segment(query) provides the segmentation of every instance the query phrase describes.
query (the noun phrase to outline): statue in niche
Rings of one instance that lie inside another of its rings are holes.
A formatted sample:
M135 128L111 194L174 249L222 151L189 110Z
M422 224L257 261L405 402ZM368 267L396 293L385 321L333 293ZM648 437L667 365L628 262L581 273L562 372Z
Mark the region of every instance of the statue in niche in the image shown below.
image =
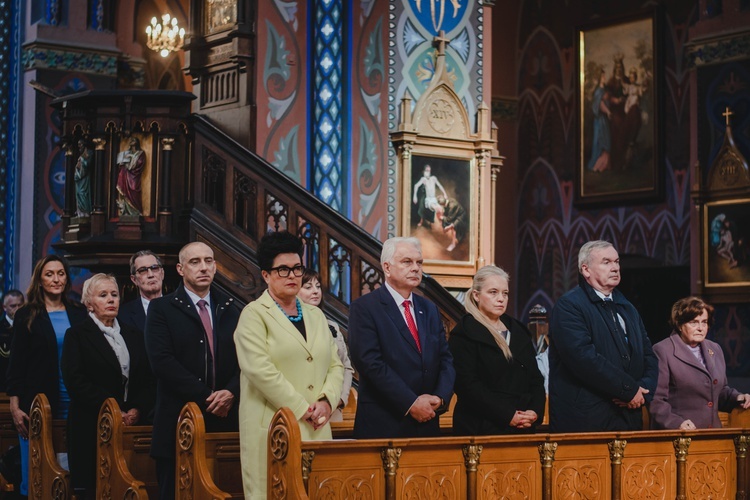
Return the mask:
M91 197L90 169L93 152L87 145L83 139L78 141L79 157L77 161L74 174L76 201L76 217L87 217L90 215L92 206Z
M119 170L117 181L117 204L120 216L138 216L142 215L143 206L142 201L141 179L146 162L146 157L145 153L141 148L140 139L133 137L129 141L129 148L119 153L117 157L117 163Z

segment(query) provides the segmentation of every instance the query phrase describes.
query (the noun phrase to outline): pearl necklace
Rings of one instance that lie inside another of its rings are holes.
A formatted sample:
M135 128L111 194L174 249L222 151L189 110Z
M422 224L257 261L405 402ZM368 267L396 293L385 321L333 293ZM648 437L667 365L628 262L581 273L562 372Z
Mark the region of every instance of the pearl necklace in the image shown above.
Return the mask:
M301 304L299 299L297 297L296 301L297 315L295 316L289 316L284 310L281 305L277 301L276 304L277 306L291 322L298 322L303 319L302 312Z

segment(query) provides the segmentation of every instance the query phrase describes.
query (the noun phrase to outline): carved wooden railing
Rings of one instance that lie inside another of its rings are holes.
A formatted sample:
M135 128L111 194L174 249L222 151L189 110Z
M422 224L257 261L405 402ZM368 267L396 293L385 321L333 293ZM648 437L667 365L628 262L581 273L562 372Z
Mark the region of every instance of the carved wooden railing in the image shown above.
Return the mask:
M44 499L67 500L72 493L70 482L69 473L58 464L56 453L66 452L67 448L64 434L65 420L53 420L51 409L48 399L44 394L38 394L32 402L29 425L29 461L28 498L38 500Z
M191 219L191 239L206 241L215 249L219 270L216 280L235 295L250 301L262 291L260 273L256 264L255 254L259 240L268 231L289 230L302 238L306 245L304 264L320 272L322 284L327 293L326 302L327 313L345 326L348 322L348 307L353 300L383 284L383 276L379 260L382 243L289 179L284 174L231 139L202 117L196 116L194 120L194 135L193 162L195 166L194 203ZM460 303L434 280L427 275L418 291L438 305L447 329L452 327L464 312Z

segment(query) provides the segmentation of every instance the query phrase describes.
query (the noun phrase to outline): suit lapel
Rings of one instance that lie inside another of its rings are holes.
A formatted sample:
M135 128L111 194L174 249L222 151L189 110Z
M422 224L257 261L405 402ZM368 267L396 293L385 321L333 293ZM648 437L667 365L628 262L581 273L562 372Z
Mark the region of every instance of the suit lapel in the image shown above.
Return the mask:
M670 336L674 349L675 357L685 363L703 372L707 373L710 371L700 363L700 362L690 350L688 346L680 339L679 334ZM708 359L704 355L704 359L708 366Z
M115 367L120 371L121 367L112 347L105 337L105 335L93 321L92 319L88 318L85 324L85 338L95 351L99 352L103 359Z
M615 328L614 322L615 320L610 312L604 305L604 300L599 299L600 303L598 303L598 309L607 327L620 354L620 358L623 360L623 364L627 366L629 363L630 353L623 337L621 333L617 330Z
M380 298L386 312L386 313L406 343L410 345L417 353L419 352L417 348L416 343L409 330L399 306L391 295L388 289L384 286L379 288L381 294ZM422 342L421 333L420 335L420 342ZM414 311L414 315L417 316L416 311ZM416 310L416 306L413 303L413 306ZM417 329L420 330L419 323Z

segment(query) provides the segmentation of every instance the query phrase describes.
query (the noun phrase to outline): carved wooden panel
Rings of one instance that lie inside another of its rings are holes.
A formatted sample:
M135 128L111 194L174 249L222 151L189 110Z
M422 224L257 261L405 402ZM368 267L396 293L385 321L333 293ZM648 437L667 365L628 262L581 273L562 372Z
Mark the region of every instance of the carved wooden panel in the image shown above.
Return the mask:
M407 467L397 469L396 498L407 500L432 500L442 499L446 500L460 498L461 492L465 489L463 471L459 464L446 464L438 466L417 468Z
M333 500L347 498L354 498L364 500L372 500L383 498L383 493L380 489L381 482L376 479L376 473L356 470L348 470L341 473L332 475L328 474L311 474L309 485L309 491L311 498L323 500Z
M588 499L607 498L609 490L609 461L599 457L591 457L577 460L556 461L553 467L553 484L552 488L553 498L583 498Z
M637 500L645 498L656 500L674 497L666 494L673 491L672 483L674 482L675 473L674 466L670 462L669 458L661 457L652 459L639 457L633 460L623 460L622 473L622 495L624 499Z
M538 467L538 461L519 462L478 467L477 488L477 497L482 500L505 499L522 499L541 498L540 486L534 470Z

